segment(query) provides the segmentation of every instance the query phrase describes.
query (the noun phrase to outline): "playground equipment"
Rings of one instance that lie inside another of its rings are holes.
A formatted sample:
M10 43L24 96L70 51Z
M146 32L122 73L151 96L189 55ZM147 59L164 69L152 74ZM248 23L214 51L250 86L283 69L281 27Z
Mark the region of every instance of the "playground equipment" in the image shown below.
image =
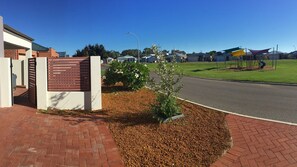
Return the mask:
M274 51L269 53L270 48L261 50L257 50L249 49L250 52L248 52L248 49L245 49L239 47L228 49L227 50L223 50L223 54L222 52L217 52L221 54L216 54L216 65L219 70L219 66L223 64L218 62L224 62L224 69L247 70L251 70L268 69L276 69L277 61L280 55L276 54L276 53L274 49L272 50Z

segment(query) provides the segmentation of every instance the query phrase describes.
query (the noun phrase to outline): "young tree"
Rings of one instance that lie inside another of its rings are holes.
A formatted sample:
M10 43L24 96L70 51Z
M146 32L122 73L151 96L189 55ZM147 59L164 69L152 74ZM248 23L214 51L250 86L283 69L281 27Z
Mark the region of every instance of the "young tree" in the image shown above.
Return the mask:
M156 103L152 105L151 109L153 113L155 118L156 118L161 122L162 122L169 118L172 118L173 116L180 115L181 113L179 104L177 103L176 96L182 87L180 83L181 77L182 79L182 74L179 70L177 65L175 59L171 62L170 63L166 62L165 57L165 55L160 51L158 46L154 45L153 44L152 49L154 53L157 57L158 61L156 72L159 78L159 79L158 83L155 79L151 79L150 84L151 88L157 93L157 98Z

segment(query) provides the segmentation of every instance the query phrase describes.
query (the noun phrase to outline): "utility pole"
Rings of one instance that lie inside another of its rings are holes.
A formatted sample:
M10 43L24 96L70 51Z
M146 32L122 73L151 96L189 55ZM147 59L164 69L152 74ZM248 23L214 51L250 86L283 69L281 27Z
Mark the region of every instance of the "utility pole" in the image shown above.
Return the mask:
M134 36L136 38L137 42L137 52L138 60L137 60L139 64L140 60L139 47L139 38L138 37L135 33L129 32L126 34Z

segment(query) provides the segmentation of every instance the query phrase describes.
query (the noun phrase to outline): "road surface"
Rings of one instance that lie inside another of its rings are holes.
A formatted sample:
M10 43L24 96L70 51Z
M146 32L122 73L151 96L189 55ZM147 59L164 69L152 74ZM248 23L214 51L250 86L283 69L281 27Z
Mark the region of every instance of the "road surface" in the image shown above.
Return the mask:
M291 123L297 123L297 86L287 86L263 84L246 83L238 82L234 82L213 80L203 79L191 77L183 77L182 81L183 87L179 95L181 98L192 101L197 103L227 111L250 116L263 118L286 122Z

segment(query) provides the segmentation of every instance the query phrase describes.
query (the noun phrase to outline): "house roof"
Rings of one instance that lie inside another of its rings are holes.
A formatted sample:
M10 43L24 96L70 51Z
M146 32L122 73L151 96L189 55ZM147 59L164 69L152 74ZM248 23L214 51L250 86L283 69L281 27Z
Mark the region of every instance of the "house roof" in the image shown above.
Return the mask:
M203 53L193 53L195 54L191 53L193 54L187 54L188 57L194 56L192 57L198 56L196 57L200 56L203 56L207 54Z
M4 30L10 31L11 32L17 35L22 37L31 41L34 41L34 39L24 34L9 26L5 24L2 26L4 26Z
M66 52L57 52L59 55L59 57L66 57Z
M32 45L32 50L37 51L47 51L50 49L39 44L33 42Z
M135 58L135 57L128 55L124 56L118 58Z

